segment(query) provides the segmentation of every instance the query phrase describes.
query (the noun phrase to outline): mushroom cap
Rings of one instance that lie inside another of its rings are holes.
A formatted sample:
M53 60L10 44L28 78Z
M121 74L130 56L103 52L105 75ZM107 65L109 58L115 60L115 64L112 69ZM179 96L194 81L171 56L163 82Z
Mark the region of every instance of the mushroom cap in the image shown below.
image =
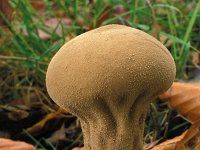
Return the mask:
M144 32L127 26L112 24L114 25L108 25L95 29L80 35L68 42L63 46L61 48L52 59L48 67L46 78L47 89L50 96L56 103L76 115L77 111L90 108L93 105L102 98L108 102L121 104L125 103L123 99L117 97L129 96L136 97L140 95L144 95L147 97L155 97L169 88L174 80L175 76L175 64L172 57L166 48L156 39Z

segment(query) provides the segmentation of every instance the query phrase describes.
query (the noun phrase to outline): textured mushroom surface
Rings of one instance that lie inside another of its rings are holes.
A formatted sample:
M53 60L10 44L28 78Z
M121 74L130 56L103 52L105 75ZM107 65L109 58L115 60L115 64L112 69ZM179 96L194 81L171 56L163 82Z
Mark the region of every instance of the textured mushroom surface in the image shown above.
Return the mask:
M151 36L142 31L129 27L121 25L108 25L90 31L80 35L65 44L56 54L52 59L48 67L46 78L47 89L50 96L57 104L80 119L84 135L84 143L86 150L139 150L143 149L143 140L144 120L150 103L161 93L168 89L174 80L175 76L175 65L173 59L167 49L161 43Z

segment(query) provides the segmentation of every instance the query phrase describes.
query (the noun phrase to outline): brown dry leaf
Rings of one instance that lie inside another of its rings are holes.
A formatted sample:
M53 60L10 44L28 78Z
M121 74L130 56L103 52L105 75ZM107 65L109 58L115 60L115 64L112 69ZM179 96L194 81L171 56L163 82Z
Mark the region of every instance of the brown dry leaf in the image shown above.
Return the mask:
M84 147L76 147L71 150L84 150Z
M48 27L50 31L54 31L52 30L56 29L56 34L61 35L62 35L62 31L63 33L61 25L58 23L62 23L64 26L68 26L72 24L72 20L71 19L63 18L58 19L56 18L52 18L44 21L46 26ZM38 31L39 35L40 38L44 40L48 39L52 36L43 31L39 29Z
M121 15L127 11L127 9L123 6L125 5L117 4L119 5L115 5L113 9L113 13L116 15Z
M0 150L35 150L37 149L33 146L27 143L19 141L15 141L8 139L0 138Z
M159 41L167 47L171 46L173 42L173 41L164 35L163 34L158 34L158 33L163 31L163 30L162 26L157 23L155 23L152 28L155 29L148 33L151 35L156 38L158 38L157 36L159 35Z
M167 101L172 108L173 108L184 117L188 120L193 123L199 120L200 116L200 84L184 83L174 82L170 89L166 92L161 95L160 94L160 99L164 101Z
M192 138L185 142L186 138L187 140L187 135L191 136L191 128L188 130L187 130L183 133L181 135L169 140L165 141L160 144L156 146L149 150L198 150L199 150L200 146L199 140L200 134L200 133L199 133ZM148 150L150 149L146 149Z
M106 8L105 6L105 8L100 15L98 21L97 19L96 27L100 27L102 23L106 20L110 18L110 14L109 11L111 7L109 4Z
M29 112L28 112L25 110L23 110L17 107L6 105L0 105L0 109L7 111L8 111L8 118L13 121L17 121L28 117L29 116Z
M159 144L162 139L163 141L163 138L161 138L159 139L145 145L144 148L145 146L145 150L150 150L157 145L158 145L158 142Z
M180 141L185 135L186 132L183 133L183 134L179 136L169 140L165 141L158 145L152 148L151 150L175 150L176 143Z
M65 18L51 18L49 19L44 19L43 21L46 29L48 32L50 33L48 33L42 30L43 29L38 29L38 32L39 36L42 40L46 40L50 39L52 35L50 34L48 34L54 32L54 34L56 34L60 36L62 36L63 32L65 32L65 28L64 30L63 27L67 27L71 25L73 21L71 19ZM26 36L28 35L27 32L28 31L23 30L23 34ZM21 28L17 27L16 30L22 30ZM37 23L37 19L33 19L36 21Z
M60 115L66 113L66 111L64 109L60 108L55 112L49 113L44 119L35 124L31 127L30 127L27 129L25 130L27 131L33 135L37 135L37 134L41 133L42 130L45 129L45 126L48 121L56 118L62 116ZM54 123L56 123L55 121Z
M194 66L198 66L200 63L200 54L197 52L193 52L192 55L192 63Z
M160 94L160 99L164 101L167 101L172 108L173 108L185 118L190 122L193 124L191 126L188 130L185 135L176 145L177 149L183 149L183 147L187 147L189 149L193 149L197 150L199 149L200 141L199 143L200 135L200 88L200 84L198 83L184 83L174 82L170 89L161 95Z
M46 10L46 6L44 2L43 1L35 0L37 1L33 0L35 1L30 1L30 2L33 7L37 12L39 15L43 15L44 14Z
M29 115L29 113L25 111L21 110L16 111L10 112L8 114L8 118L11 120L16 121L21 120L28 117Z
M6 19L11 20L12 16L12 10L9 3L9 0L0 0L0 12L1 12L5 15ZM0 24L4 22L0 17Z
M199 150L200 142L199 143L200 139L200 134L199 130L200 124L200 120L191 125L191 127L189 128L185 134L185 135L176 145L177 150L180 150L186 148L190 150Z
M172 45L173 41L172 40L167 38L166 36L162 35L160 35L159 39L161 43L163 43L166 47L170 47Z

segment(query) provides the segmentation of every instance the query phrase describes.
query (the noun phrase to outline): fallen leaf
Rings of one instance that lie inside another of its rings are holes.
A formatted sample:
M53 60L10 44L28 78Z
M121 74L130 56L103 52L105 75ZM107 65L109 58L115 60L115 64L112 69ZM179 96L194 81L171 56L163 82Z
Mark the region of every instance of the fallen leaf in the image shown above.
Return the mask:
M178 142L177 142L176 146L177 150L185 149L194 150L199 150L200 142L199 143L200 139L200 134L199 130L200 124L200 120L196 122L191 125L191 126L187 131L182 139Z
M16 107L7 105L0 105L0 109L8 111L7 115L8 113L8 118L13 121L17 121L28 117L29 116L29 112L26 111Z
M198 66L200 63L200 54L197 52L193 52L192 55L192 64L195 66L200 67Z
M159 41L167 47L170 47L172 45L173 41L164 35L162 34L158 34L159 32L163 32L163 30L162 26L157 23L155 24L154 24L152 28L153 28L153 30L149 32L149 34L156 38L159 38Z
M110 18L110 13L109 13L111 6L109 5L106 7L105 7L101 14L100 14L96 24L96 27L100 27L102 23L106 20Z
M1 12L5 15L6 19L10 21L12 17L12 10L9 3L9 0L0 0L0 12ZM0 17L0 24L4 22Z
M127 9L123 6L125 5L117 4L119 5L115 5L113 9L114 14L117 15L121 15L127 11Z
M159 39L161 43L163 43L166 47L170 47L172 45L173 41L165 36L161 34L160 36L159 34Z
M193 123L199 120L200 116L200 84L184 83L174 82L173 84L168 91L159 96L162 101L167 101L169 105L185 118L191 122Z
M191 126L185 134L183 138L176 144L176 148L182 150L180 149L186 148L194 150L199 150L200 142L199 143L200 137L200 130L199 132L200 126L200 83L184 83L174 82L170 89L161 95L160 94L160 99L164 101L168 102L168 104L187 120L193 124Z
M84 147L76 147L71 150L85 150Z
M36 150L36 149L33 145L23 142L19 141L15 141L8 139L0 138L0 150Z
M54 120L53 122L55 127L56 126L62 125L62 124L64 121L65 120L61 118L65 118L68 116L64 116L64 112L65 114L66 112L64 109L60 108L55 112L52 112L48 114L43 118L45 119L43 119L32 126L26 129L26 131L35 136L36 135L41 134L41 132L45 132L44 131L49 129L46 126L48 122L49 124L49 121L57 118L57 121ZM62 119L61 120L60 122L58 118ZM56 124L58 125L55 125Z
M16 111L10 112L8 114L8 118L11 120L16 121L21 120L28 117L29 115L29 113L25 111L21 110Z
M165 141L158 145L152 148L151 150L175 150L175 147L177 143L178 142L184 137L186 132L185 132L179 136L169 140Z
M145 145L145 150L150 150L157 145L158 145L158 142L159 144L162 139L163 141L163 138L161 138L159 139Z
M37 12L40 16L44 14L46 9L46 6L44 2L42 1L37 0L35 1L30 1L30 2L33 7Z
M72 24L72 20L71 19L63 18L58 19L56 18L52 18L50 19L44 21L44 22L47 27L48 27L50 32L53 32L51 31L55 30L55 33L59 35L62 35L63 30L61 24L58 23L62 23L62 25L67 26L71 25ZM38 31L39 35L40 38L44 40L48 39L52 36L48 34L42 30L39 29Z

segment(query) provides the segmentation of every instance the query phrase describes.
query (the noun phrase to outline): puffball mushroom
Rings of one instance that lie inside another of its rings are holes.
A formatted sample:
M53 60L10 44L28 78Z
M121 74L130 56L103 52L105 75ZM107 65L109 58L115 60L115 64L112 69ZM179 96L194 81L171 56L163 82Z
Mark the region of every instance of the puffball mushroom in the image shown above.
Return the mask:
M113 24L101 27L90 31L80 35L65 44L56 54L52 59L48 67L46 78L47 89L50 96L57 104L80 119L84 137L84 145L86 150L142 150L143 146L144 120L150 104L159 94L167 90L171 85L175 77L175 65L173 59L167 49L161 43L151 36L142 31L126 26Z

